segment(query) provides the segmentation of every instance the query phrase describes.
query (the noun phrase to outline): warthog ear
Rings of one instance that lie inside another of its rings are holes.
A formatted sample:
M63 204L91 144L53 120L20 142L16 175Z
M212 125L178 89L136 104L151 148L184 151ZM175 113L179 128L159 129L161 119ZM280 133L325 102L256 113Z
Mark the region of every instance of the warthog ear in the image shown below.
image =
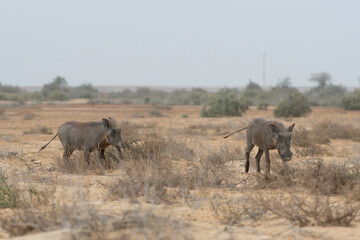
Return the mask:
M104 124L106 128L110 128L111 126L111 124L109 120L104 118L102 119Z
M111 121L111 126L114 128L116 128L116 120L114 118L110 117L109 116L110 123Z
M271 124L273 123L269 124L270 128L271 128L272 132L277 133L279 132L279 126L275 124Z
M294 128L295 124L294 122L288 129L289 132L292 132Z

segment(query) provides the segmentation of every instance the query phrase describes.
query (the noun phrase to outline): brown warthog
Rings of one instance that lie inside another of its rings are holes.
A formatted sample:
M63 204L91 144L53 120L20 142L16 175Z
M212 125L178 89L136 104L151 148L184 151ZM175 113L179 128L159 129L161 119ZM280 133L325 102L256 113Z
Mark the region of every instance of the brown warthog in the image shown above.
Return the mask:
M286 129L283 124L277 121L267 121L263 119L257 118L252 121L248 126L232 133L224 137L224 139L234 134L243 130L247 129L247 144L246 155L245 172L248 173L250 164L249 159L250 153L256 144L259 148L255 158L256 162L257 172L261 173L260 172L260 159L264 151L265 152L266 164L266 172L270 174L270 165L269 150L277 149L282 161L284 168L286 168L285 161L289 161L292 157L292 153L290 149L291 134L295 125L295 123Z
M45 145L38 151L42 151L58 135L63 146L64 151L63 156L63 160L68 160L74 150L84 150L84 160L89 164L89 157L90 153L94 150L98 150L99 156L101 159L105 159L105 155L104 152L107 147L111 145L115 147L118 151L120 156L122 156L120 145L123 149L127 149L126 148L121 136L121 130L116 127L116 120L110 116L108 119L102 119L102 122L67 122L60 126L58 131L54 137Z

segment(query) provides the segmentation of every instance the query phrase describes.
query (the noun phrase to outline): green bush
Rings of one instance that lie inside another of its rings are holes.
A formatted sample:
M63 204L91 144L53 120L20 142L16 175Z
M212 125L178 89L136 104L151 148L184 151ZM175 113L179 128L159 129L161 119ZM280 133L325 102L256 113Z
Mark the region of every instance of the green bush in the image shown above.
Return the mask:
M19 198L19 196L18 189L8 183L7 179L3 174L2 169L0 169L0 208L12 208L16 206L18 202Z
M222 89L210 99L210 106L208 109L205 105L201 111L201 116L204 117L210 117L231 116L241 116L248 108L248 104L245 100L244 98L239 99L236 95L234 91L235 90L227 89Z
M347 95L342 98L342 106L347 110L360 110L360 91L358 90L359 91L355 91L351 94Z
M276 117L299 117L311 112L311 110L308 98L303 94L298 92L297 92L290 94L286 99L279 103L274 111L275 118Z
M56 90L49 93L48 98L52 100L65 101L69 99L68 94L65 92L61 90Z

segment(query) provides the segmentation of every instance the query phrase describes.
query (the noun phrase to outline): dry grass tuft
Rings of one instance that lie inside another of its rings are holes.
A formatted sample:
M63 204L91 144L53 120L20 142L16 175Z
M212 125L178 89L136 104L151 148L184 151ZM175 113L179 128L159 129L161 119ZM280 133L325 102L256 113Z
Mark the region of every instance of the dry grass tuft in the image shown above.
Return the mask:
M31 113L26 113L23 117L24 120L31 120L35 119L35 115Z

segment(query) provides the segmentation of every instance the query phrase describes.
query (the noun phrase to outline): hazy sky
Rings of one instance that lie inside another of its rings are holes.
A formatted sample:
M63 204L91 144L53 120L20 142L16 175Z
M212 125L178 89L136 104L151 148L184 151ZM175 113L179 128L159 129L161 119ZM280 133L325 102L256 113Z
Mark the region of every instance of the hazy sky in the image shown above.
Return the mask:
M310 86L315 84L308 80L311 73L328 72L333 76L333 83L348 86L359 86L360 68L360 1L354 0L193 0L172 1L168 0L132 0L122 1L64 0L58 1L40 0L0 0L0 83L26 86L35 85L39 86L50 81L58 75L65 77L70 85L78 85L87 81L95 85L188 86L245 86L250 79L262 85L262 55L266 51L266 85L275 85L279 78L290 76L294 86Z

